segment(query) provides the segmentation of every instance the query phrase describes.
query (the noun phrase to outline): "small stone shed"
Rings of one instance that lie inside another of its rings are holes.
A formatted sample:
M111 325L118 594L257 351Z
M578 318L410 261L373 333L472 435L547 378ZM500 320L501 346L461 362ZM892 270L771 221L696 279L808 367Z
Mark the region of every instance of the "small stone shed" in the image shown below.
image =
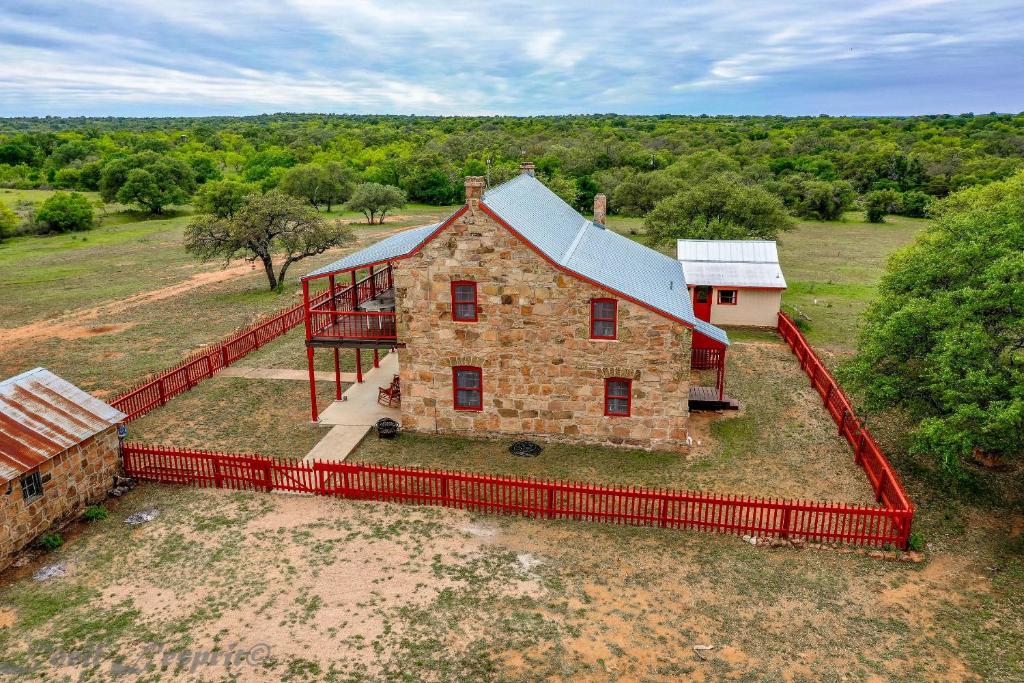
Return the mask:
M734 325L768 327L776 327L781 304L781 296L787 285L779 261L776 242L763 240L678 240L677 252L691 296L695 316L714 325L723 326Z
M72 519L89 505L104 498L120 465L117 425L126 418L124 414L43 368L37 368L0 382L0 542L0 572L10 565L16 553L52 527Z

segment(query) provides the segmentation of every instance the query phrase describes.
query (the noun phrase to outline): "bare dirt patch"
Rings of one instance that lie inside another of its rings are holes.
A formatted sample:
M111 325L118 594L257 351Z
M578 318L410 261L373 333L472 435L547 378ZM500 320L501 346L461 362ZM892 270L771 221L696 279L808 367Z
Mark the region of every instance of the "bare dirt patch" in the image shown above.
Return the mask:
M16 622L16 612L11 609L0 609L0 629L13 627Z

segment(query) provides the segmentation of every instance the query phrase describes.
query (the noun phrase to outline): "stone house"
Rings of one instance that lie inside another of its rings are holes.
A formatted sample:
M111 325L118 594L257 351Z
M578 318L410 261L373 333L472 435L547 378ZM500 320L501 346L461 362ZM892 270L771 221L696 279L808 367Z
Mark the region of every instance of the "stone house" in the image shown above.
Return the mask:
M403 231L312 273L303 280L307 312L307 345L311 371L315 348L356 349L397 348L400 371L402 428L435 433L538 436L548 440L679 450L687 448L687 423L692 401L713 394L723 400L724 356L729 339L722 330L695 317L680 262L615 233L605 225L605 197L596 196L594 220L583 217L535 178L529 163L518 177L485 192L483 178L466 178L466 204L444 222ZM696 363L718 370L717 388L691 386L694 338L703 346Z
M716 325L732 325L777 327L782 295L787 286L779 261L776 241L764 240L678 240L677 251L691 295L695 316Z
M120 457L117 425L125 419L124 414L43 368L37 368L0 382L0 521L0 571L9 566L17 553L46 531L75 517L90 504L104 499L120 466Z

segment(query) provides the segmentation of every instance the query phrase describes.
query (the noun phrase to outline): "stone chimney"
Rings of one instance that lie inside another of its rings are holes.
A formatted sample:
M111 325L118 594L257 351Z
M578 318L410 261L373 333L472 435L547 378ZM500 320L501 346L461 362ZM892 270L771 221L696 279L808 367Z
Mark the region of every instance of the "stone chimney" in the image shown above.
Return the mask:
M526 174L532 177L535 176L535 164L532 162L522 162L520 165L521 174Z
M597 193L594 198L593 218L594 222L602 225L606 225L607 209L607 199L606 195L602 193Z
M485 178L482 176L467 176L465 179L465 192L466 202L471 208L475 209L478 205L483 195L485 184Z

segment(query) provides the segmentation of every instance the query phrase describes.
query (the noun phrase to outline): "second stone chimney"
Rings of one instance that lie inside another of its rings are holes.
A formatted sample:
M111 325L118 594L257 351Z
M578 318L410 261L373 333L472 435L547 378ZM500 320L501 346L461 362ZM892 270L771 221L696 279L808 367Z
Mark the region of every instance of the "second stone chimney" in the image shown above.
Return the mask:
M483 195L485 184L485 178L482 176L467 176L465 179L465 192L466 202L470 207L475 209L478 205Z
M520 165L521 174L525 174L531 176L535 176L535 164L532 162L522 162Z
M602 193L597 193L594 198L593 221L601 225L606 225L607 209L607 199L606 195Z

